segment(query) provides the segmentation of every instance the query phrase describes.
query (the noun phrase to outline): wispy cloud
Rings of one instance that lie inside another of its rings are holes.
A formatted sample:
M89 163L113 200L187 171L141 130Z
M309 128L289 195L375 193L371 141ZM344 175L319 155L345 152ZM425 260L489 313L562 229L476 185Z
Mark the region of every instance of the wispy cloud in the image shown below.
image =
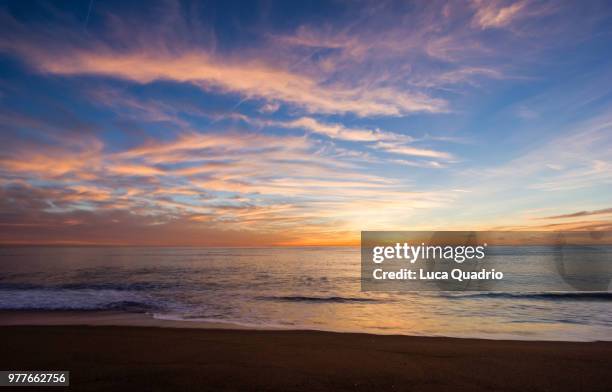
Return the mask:
M298 73L286 66L286 60L275 64L260 57L249 55L222 56L209 50L189 47L173 48L172 41L153 41L144 43L134 39L128 48L115 48L104 41L91 38L86 42L65 40L63 45L47 36L44 31L32 31L4 13L1 20L13 28L13 33L0 40L0 49L19 55L41 72L62 75L93 75L118 78L139 83L150 83L156 81L170 81L193 84L205 90L239 94L247 98L267 100L271 102L283 102L314 113L351 113L361 116L377 115L399 116L417 112L440 112L446 110L446 103L443 99L431 97L420 91L409 92L388 86L366 86L361 83L334 82L324 75L306 72ZM45 45L50 41L54 45ZM269 49L263 48L265 54Z
M605 208L607 209L602 209L590 211L582 211L566 214L542 217L536 219L548 220L557 219L565 219L582 217L587 216L612 214L612 208Z
M161 80L168 80L191 83L207 90L220 89L229 93L238 93L252 98L282 101L302 108L309 112L328 113L354 113L361 116L374 115L384 115L397 116L415 112L439 112L445 110L445 102L440 99L430 98L420 93L409 94L389 88L376 88L368 91L358 88L348 88L341 85L324 85L312 78L269 66L256 60L252 61L246 60L235 63L212 58L208 54L195 52L176 54L169 53L123 54L102 49L93 51L68 51L60 57L40 53L35 60L38 68L45 72L66 75L91 75L111 76L143 83Z
M268 123L287 128L296 128L303 129L335 139L360 142L365 142L386 141L393 142L397 141L402 142L408 142L413 139L409 136L391 132L383 131L378 129L372 130L361 128L348 127L342 124L336 123L324 123L309 117L302 117L291 121L283 122L276 122Z
M473 20L474 24L483 29L494 27L503 27L520 17L527 7L528 3L526 0L511 2L474 0L473 4L477 10Z
M404 145L399 145L383 142L379 142L376 146L381 149L395 154L431 158L436 158L441 159L448 160L453 158L450 153L428 149Z
M376 129L372 130L364 128L349 127L339 123L330 123L322 122L310 117L303 117L289 121L264 121L246 118L246 122L262 126L272 126L284 128L290 128L303 129L315 134L322 135L334 139L355 142L359 142L366 143L366 146L394 154L433 158L448 160L453 159L452 154L446 152L417 147L413 144L418 140L413 137L408 135ZM435 162L424 165L420 164L414 166L423 167L435 167L439 168L443 166ZM446 139L442 138L439 140L452 141L456 141L452 138ZM437 139L433 137L427 137L424 139L433 140Z
M338 156L333 148L304 137L273 137L261 134L185 133L171 141L150 141L121 152L111 152L99 147L83 160L83 153L66 148L62 151L46 149L44 145L31 145L10 159L0 160L0 173L11 173L12 179L3 185L8 190L24 189L21 184L28 184L32 181L45 181L45 188L25 187L38 190L26 198L39 205L29 210L46 216L44 224L53 227L78 224L80 211L94 211L118 219L112 211L123 210L130 211L132 224L136 224L139 215L141 223L148 226L149 216L155 216L157 224L170 225L178 221L233 230L286 230L287 235L296 236L304 226L316 231L333 224L337 230L346 230L357 221L367 219L370 225L381 227L392 215L369 216L367 205L380 202L390 204L387 208L394 211L408 211L442 203L449 197L435 192L412 192L409 185L399 180L367 174L363 162L347 160ZM61 167L51 164L57 157L60 153L63 163ZM21 216L20 221L40 222Z

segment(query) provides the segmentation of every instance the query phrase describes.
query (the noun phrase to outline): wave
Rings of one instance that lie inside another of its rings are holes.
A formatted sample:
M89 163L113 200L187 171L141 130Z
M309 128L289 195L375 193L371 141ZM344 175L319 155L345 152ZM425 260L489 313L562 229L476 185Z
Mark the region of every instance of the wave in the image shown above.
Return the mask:
M110 290L67 290L59 291L37 290L0 290L0 310L71 310L80 310L84 311L95 310L113 310L131 312L148 312L161 310L162 306L146 296L133 292Z
M550 301L559 300L590 301L612 301L612 292L528 292L518 293L496 292L485 292L481 293L442 294L443 297L451 299L478 298L490 298L515 299L552 300Z
M160 309L158 306L146 303L133 301L120 301L103 304L92 305L86 304L79 304L69 305L63 304L42 306L35 304L24 304L16 306L0 306L0 310L7 311L99 311L110 310L134 313L146 313L156 311Z
M113 310L124 311L129 312L142 313L160 310L160 306L149 303L140 302L136 301L119 301L117 302L113 302L103 305L104 310Z
M336 296L322 297L300 296L264 296L262 297L256 297L257 300L273 301L286 302L304 302L327 303L368 303L383 302L380 300L370 298L356 297L344 297Z
M163 290L181 288L188 288L192 290L204 290L217 287L214 283L198 284L172 283L152 282L134 282L130 283L66 283L53 285L22 283L0 283L0 290L14 291L25 290L41 290L52 291L75 290L101 290L130 291L148 291Z

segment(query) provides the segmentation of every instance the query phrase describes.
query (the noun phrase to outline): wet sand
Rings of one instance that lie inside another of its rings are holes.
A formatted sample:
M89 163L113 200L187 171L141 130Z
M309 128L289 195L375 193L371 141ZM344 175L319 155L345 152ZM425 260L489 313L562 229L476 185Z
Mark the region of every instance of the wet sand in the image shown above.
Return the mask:
M385 391L389 390L434 391L608 391L612 388L612 342L538 342L416 337L306 331L277 331L115 326L89 326L67 325L43 326L0 326L0 370L70 370L71 391L201 391L205 390L330 391L346 390Z

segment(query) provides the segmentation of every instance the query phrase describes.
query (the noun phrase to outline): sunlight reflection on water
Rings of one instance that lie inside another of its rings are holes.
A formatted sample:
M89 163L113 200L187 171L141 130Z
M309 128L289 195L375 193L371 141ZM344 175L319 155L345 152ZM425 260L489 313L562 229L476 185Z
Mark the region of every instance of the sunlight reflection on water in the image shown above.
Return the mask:
M0 249L0 309L70 309L93 310L111 309L154 314L162 318L231 322L249 325L398 334L501 338L579 340L612 340L612 297L606 294L587 296L557 296L492 293L372 293L360 291L360 254L357 248L114 248L18 247Z

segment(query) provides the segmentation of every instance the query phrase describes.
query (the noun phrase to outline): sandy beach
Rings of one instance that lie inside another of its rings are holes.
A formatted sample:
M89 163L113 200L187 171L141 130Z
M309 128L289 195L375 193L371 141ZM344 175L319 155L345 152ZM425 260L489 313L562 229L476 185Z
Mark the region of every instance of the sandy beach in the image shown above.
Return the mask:
M608 391L612 381L612 342L537 342L395 336L307 331L270 331L133 326L37 325L25 326L0 326L0 369L29 370L69 370L71 374L71 389L82 391L128 390L133 391L240 390L295 391L357 390L371 391L392 390L433 391L447 390L462 391Z

